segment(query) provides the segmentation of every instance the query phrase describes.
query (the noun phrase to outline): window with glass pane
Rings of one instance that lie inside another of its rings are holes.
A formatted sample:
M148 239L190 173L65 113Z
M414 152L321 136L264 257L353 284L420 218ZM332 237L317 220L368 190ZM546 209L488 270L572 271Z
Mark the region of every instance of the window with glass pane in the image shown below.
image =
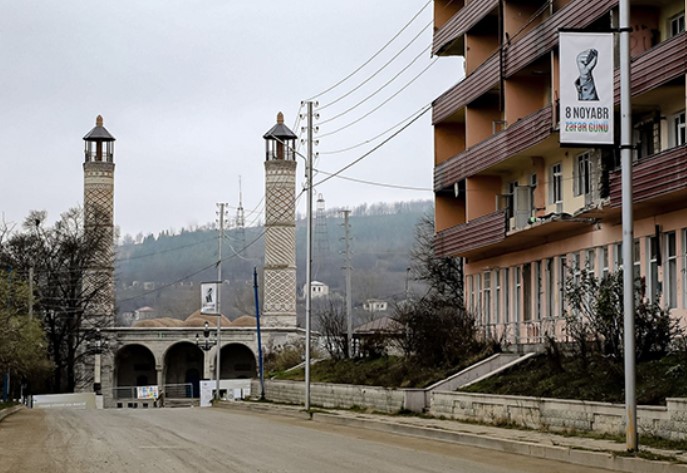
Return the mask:
M510 305L510 274L509 268L505 268L504 271L503 283L504 291L504 323L509 323L510 319L510 312L511 308Z
M590 153L585 153L576 157L576 170L577 174L576 176L575 195L585 195L591 193L591 178L590 157Z
M673 130L675 138L675 146L680 146L685 144L686 135L685 132L685 112L683 112L676 114L673 119Z
M551 167L551 203L555 203L562 202L562 171L561 164L557 163Z
M679 34L685 31L685 17L684 12L679 13L681 14L676 15L670 19L670 33L671 37L677 36Z
M494 272L495 284L495 296L494 303L495 301L494 314L494 323L499 323L500 319L501 303L501 274L499 269Z
M659 247L659 239L656 237L651 237L646 240L649 246L649 279L648 283L649 295L651 301L658 302L660 295L660 289L658 277L658 255L660 250Z
M491 323L491 306L492 302L491 297L491 273L488 271L484 273L483 305L484 311L484 321L487 325Z
M669 232L665 234L666 266L664 270L665 304L671 309L677 307L677 261L676 240L676 236L675 232Z

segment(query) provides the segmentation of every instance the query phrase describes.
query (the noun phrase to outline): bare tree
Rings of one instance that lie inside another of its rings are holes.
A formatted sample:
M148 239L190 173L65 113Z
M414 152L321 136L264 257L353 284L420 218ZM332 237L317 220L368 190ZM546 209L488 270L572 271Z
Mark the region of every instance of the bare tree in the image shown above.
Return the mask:
M102 241L104 233L96 232L86 237L83 222L83 212L77 207L62 214L53 227L46 226L46 212L31 212L25 221L22 232L12 233L0 247L0 264L12 269L21 278L28 279L29 268L34 268L34 311L42 320L48 344L48 353L55 366L50 387L56 391L73 391L79 381L76 367L86 352L84 345L92 330L108 323L107 317L86 318L88 307L100 298L107 285L106 281L96 280L84 285L84 278L88 268L92 266L104 244L113 243Z
M429 295L434 299L439 299L459 307L463 307L463 267L461 258L443 257L437 257L434 250L435 230L433 218L428 214L421 218L416 227L415 244L411 251L412 271L415 280L423 282L429 286Z
M325 349L332 359L337 359L348 357L347 326L345 311L341 304L337 304L330 300L328 304L324 306L317 313L317 318L319 325L319 331L325 343Z

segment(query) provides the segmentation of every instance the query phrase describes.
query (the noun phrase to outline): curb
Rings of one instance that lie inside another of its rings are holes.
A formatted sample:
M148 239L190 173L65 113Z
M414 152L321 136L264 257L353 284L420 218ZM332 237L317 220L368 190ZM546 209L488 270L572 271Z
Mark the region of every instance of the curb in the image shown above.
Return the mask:
M608 452L598 452L559 446L545 445L485 436L474 434L405 424L373 419L363 419L316 411L309 413L296 407L289 407L272 404L239 403L230 401L222 401L215 407L264 414L279 415L307 419L326 424L348 426L407 436L453 443L472 447L481 448L583 466L632 473L687 473L687 465L660 461L652 461L639 458L624 457Z
M7 417L23 409L25 406L21 405L17 405L9 408L6 408L2 410L0 410L0 422L6 418Z

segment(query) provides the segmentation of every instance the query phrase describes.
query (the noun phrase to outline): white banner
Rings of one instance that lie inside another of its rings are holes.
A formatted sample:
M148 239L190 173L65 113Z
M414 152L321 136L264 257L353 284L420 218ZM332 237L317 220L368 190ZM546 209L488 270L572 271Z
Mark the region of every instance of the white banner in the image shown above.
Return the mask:
M559 36L560 64L560 144L599 145L614 144L614 76L613 33L595 33L561 32Z
M209 315L219 315L217 304L218 293L220 288L220 284L215 282L210 282L206 283L201 283L201 313Z

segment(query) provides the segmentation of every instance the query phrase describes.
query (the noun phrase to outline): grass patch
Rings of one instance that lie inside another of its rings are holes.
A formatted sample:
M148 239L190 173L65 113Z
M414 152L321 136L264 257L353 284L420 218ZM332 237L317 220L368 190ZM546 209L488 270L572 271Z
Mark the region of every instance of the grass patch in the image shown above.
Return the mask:
M496 394L585 400L603 402L624 403L624 375L622 362L616 362L600 357L592 357L588 367L583 368L576 357L564 357L561 361L560 367L553 365L544 354L532 358L498 375L467 387L462 391ZM670 355L661 359L637 363L637 400L640 405L664 405L667 397L687 397L687 361L684 356Z
M395 388L424 388L457 372L485 357L487 355L468 360L461 365L448 368L422 366L418 364L401 357L386 356L372 359L368 358L336 360L330 359L321 361L311 366L311 381L316 382L390 387ZM274 379L304 381L304 368L287 372L283 371L274 374Z
M18 404L17 402L0 402L0 410L1 410L12 407Z

